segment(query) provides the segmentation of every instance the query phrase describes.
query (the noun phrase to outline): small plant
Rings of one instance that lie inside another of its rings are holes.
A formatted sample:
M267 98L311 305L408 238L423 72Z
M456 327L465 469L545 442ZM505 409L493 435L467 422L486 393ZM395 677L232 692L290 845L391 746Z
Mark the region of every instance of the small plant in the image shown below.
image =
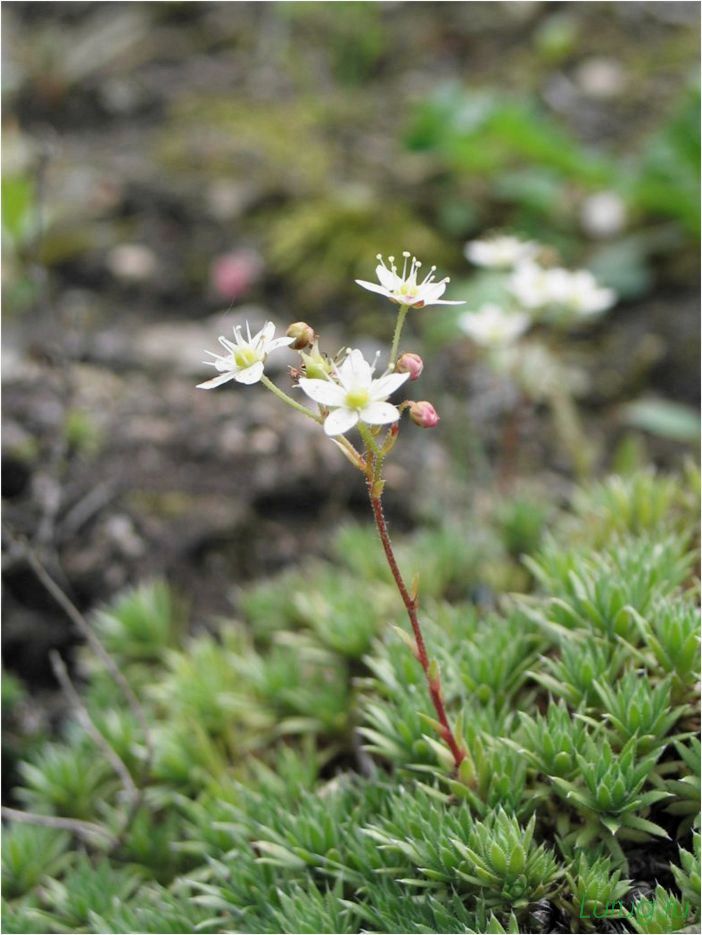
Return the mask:
M570 908L572 913L582 919L590 919L601 918L603 911L621 902L630 889L630 881L622 878L623 874L621 868L617 868L609 855L602 855L595 851L591 854L580 851L574 858L565 874L570 893ZM597 922L590 926L596 930Z
M288 328L286 336L276 338L274 325L269 321L253 336L247 322L245 337L240 327L234 328L234 341L221 335L219 340L225 354L207 352L212 359L208 362L219 374L198 387L211 390L231 381L247 385L260 382L282 402L323 427L325 433L345 456L364 476L377 529L387 562L405 608L413 633L414 651L424 672L428 690L436 715L439 734L450 750L457 770L465 756L448 721L437 662L429 657L418 616L417 583L408 588L400 571L389 535L382 504L384 463L397 442L400 419L405 409L413 422L421 428L434 428L440 419L430 402L406 400L398 407L387 401L406 381L419 379L423 368L422 360L412 352L400 354L400 343L405 320L410 310L435 305L451 305L464 303L443 298L449 279L436 280L434 267L420 280L421 263L405 251L401 273L390 256L387 264L379 254L375 283L357 280L359 285L390 300L398 309L390 354L386 369L380 378L375 377L375 365L367 362L360 350L342 349L331 358L321 353L314 330L304 322L295 322ZM293 371L297 385L317 406L316 412L299 403L271 381L264 371L268 354L289 345L300 353L300 366ZM353 427L358 429L362 444L360 451L345 436Z
M141 585L124 593L116 603L96 614L95 626L107 649L119 660L125 663L159 661L165 650L174 645L179 639L182 620L182 615L171 590L162 581Z
M615 690L610 684L595 683L595 687L600 696L605 719L611 724L623 744L635 737L640 752L646 753L663 745L666 736L685 711L682 707L670 708L670 682L664 681L653 687L649 680L640 673L630 670L621 678Z
M4 829L2 845L2 893L5 898L12 899L30 893L46 876L57 875L70 859L67 852L70 839L68 834L64 831L38 826L31 826L18 823L10 829Z
M638 758L636 753L637 747L635 736L616 755L606 738L598 737L597 739L589 738L583 755L578 755L580 770L580 782L574 783L557 776L551 777L555 790L567 803L571 803L581 814L584 820L583 826L571 833L572 840L581 846L587 846L600 835L599 827L604 827L609 834L602 839L617 857L623 857L616 837L645 840L652 836L668 837L665 830L639 813L669 796L666 792L658 790L643 792L642 788L654 769L659 752Z

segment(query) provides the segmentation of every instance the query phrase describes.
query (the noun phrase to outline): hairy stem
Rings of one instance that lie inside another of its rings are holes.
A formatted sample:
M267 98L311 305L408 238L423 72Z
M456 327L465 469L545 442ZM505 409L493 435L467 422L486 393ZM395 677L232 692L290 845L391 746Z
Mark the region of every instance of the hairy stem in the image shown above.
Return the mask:
M394 332L392 346L390 356L389 365L390 369L394 368L395 362L397 358L399 349L399 344L404 322L410 306L400 305L399 309Z
M417 613L417 598L410 594L398 566L387 527L382 507L381 494L377 493L382 482L374 469L373 476L368 476L369 497L376 525L388 564L405 607L414 635L416 646L416 655L425 675L431 700L436 712L442 738L450 749L457 771L466 755L466 751L458 743L448 720L444 704L440 680L436 665L432 666L427 652L426 645Z
M282 401L299 412L318 423L322 421L320 417L303 405L299 403L274 384L264 373L261 377L261 383Z

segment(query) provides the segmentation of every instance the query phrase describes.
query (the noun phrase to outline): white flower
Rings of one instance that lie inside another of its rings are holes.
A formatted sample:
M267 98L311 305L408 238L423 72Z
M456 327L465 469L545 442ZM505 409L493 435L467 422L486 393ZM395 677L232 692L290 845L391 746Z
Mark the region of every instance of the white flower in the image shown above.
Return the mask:
M450 279L446 277L436 282L434 276L436 267L432 266L429 273L421 282L417 282L417 274L422 264L413 257L408 270L407 262L411 254L406 251L402 253L404 258L402 274L398 272L394 257L388 257L390 267L386 266L383 258L379 253L376 258L380 261L375 270L379 284L356 280L357 284L370 291L383 295L396 304L418 308L440 304L456 305L465 303L458 301L443 300L439 297L443 294Z
M459 320L459 324L466 334L477 344L488 347L497 347L511 344L525 332L531 322L528 315L524 313L511 313L494 304L485 304L476 312L463 314Z
M261 380L267 355L276 348L290 345L294 339L287 337L274 338L275 328L273 322L267 322L261 330L252 337L248 323L246 325L247 339L243 338L241 326L234 327L235 343L223 336L218 339L227 352L224 356L205 350L214 359L203 362L220 370L220 375L204 383L198 385L198 388L210 389L232 380L244 384L253 384Z
M560 295L565 296L567 289L566 279L568 275L567 271L563 269L545 269L533 262L526 262L517 266L509 281L509 288L520 304L526 309L535 309L544 307L555 301L559 301Z
M612 307L616 301L617 297L616 292L612 289L600 286L592 273L586 270L571 272L566 295L566 306L579 317L587 317L600 314Z
M586 317L604 312L616 302L616 294L613 290L600 286L592 273L586 270L571 271L561 268L545 269L533 263L525 263L517 267L510 280L510 289L521 305L528 309L543 309L549 307L563 313L577 317Z
M540 249L537 243L530 241L525 241L513 236L500 235L487 239L468 242L465 246L465 255L468 260L476 265L490 268L507 269L534 258Z
M316 402L332 410L325 420L324 429L328 436L343 434L361 421L371 425L382 425L397 421L400 417L400 410L385 400L409 378L409 373L397 373L387 374L377 379L373 379L374 368L364 359L361 351L356 349L350 352L340 367L334 369L335 380L301 378L299 384L305 393Z
M586 198L581 207L581 222L584 229L591 237L604 238L612 237L621 232L626 222L626 205L620 195L612 191L601 191Z

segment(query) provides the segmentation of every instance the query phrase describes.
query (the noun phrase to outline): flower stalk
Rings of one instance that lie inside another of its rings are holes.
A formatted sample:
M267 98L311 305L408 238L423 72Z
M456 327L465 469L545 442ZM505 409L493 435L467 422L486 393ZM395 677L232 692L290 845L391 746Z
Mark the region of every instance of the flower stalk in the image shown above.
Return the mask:
M444 703L439 671L435 661L430 660L417 612L418 602L416 593L410 593L399 568L395 555L386 522L382 505L382 457L369 452L368 467L366 476L370 502L376 526L388 565L404 605L415 638L415 654L424 672L430 697L437 716L441 737L450 749L457 772L466 755L466 751L458 742L448 720Z
M405 319L409 309L409 305L401 305L399 308L393 338L389 363L390 368L394 368L397 358L399 350L399 344Z
M388 400L401 386L420 377L424 366L420 355L408 352L398 361L402 331L409 309L437 305L456 305L464 302L443 299L449 278L436 281L434 265L422 281L417 280L421 263L405 250L401 274L390 256L388 268L380 255L376 272L379 284L357 280L362 287L385 296L398 308L390 355L385 372L379 377L375 376L377 358L370 364L359 349L342 348L333 359L320 353L315 331L304 322L295 322L288 327L286 337L275 338L275 326L269 321L253 336L247 322L245 337L241 326L234 327L234 341L224 336L218 338L225 354L206 351L211 359L204 362L218 371L218 376L199 385L202 389L214 389L230 381L251 385L260 382L282 402L322 426L325 433L365 478L377 531L392 575L405 607L414 638L403 632L423 670L437 719L431 721L450 751L457 774L467 754L453 732L446 713L437 661L429 658L417 611L417 588L408 589L398 566L383 513L382 496L385 483L382 473L384 461L395 445L403 412L408 411L410 420L422 428L433 428L440 419L431 402L406 400L396 406ZM287 346L300 353L301 367L290 369L298 388L318 405L316 412L299 403L271 381L264 371L269 353ZM364 446L359 450L344 435L356 427Z

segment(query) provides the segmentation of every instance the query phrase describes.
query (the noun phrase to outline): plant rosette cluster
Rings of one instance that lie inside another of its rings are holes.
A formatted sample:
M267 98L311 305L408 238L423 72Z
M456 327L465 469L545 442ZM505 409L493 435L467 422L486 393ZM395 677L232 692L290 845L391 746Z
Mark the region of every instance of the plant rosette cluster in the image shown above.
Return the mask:
M390 401L405 384L419 379L425 366L421 357L410 350L400 354L402 331L408 311L435 305L461 305L464 301L443 299L450 278L436 279L435 265L420 279L421 263L405 250L401 271L391 255L387 261L378 254L377 283L357 280L359 286L389 299L398 309L390 354L383 372L376 374L380 353L369 363L359 349L342 348L331 358L320 351L318 337L307 323L299 321L290 325L285 336L276 338L274 323L268 322L253 336L247 322L245 337L241 326L234 328L234 341L221 335L219 341L226 353L205 352L212 358L204 362L218 370L218 375L198 386L209 390L231 381L249 385L262 382L280 401L319 424L346 457L365 476L371 507L383 550L412 628L414 638L406 637L423 670L436 717L433 725L450 751L456 770L467 755L448 722L437 661L429 657L417 614L417 587L408 588L398 567L382 509L383 466L398 438L400 421L404 410L416 426L430 430L441 421L434 405L426 400ZM316 410L298 401L270 380L265 371L268 355L284 347L300 353L299 366L290 369L296 386L316 405ZM357 429L362 443L358 448L345 436L353 429Z

